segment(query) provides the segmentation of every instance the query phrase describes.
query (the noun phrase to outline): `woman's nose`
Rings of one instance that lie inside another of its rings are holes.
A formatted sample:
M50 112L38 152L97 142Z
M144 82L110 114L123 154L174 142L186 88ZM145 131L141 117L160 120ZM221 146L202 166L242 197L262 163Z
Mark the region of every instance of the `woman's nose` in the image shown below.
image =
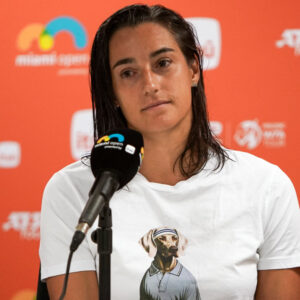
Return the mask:
M159 87L159 82L158 75L153 72L152 70L148 69L144 71L143 78L143 85L144 95L149 96L155 95L158 91Z

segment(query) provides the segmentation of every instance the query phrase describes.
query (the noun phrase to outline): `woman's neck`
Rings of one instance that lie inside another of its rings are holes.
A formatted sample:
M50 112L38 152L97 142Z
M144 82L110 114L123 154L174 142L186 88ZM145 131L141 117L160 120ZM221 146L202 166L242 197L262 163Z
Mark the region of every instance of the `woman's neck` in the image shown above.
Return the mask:
M179 166L179 162L178 158L182 153L185 147L187 139L186 135L178 135L176 136L168 134L162 134L158 135L155 135L151 137L144 135L144 143L145 155L139 172L146 177L148 181L153 182L171 185L174 185L180 181L184 180L187 178L181 174Z

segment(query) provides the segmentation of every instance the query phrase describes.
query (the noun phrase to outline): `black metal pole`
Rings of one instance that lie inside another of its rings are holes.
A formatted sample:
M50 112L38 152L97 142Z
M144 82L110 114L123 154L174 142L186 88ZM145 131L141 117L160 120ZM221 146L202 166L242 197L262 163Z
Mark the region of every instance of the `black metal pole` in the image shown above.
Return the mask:
M99 300L111 300L111 264L112 242L112 215L111 210L109 207L109 203L107 202L100 213L99 218L99 228L92 234L94 234L93 241L98 243L99 263ZM96 231L96 240L95 237L95 233Z

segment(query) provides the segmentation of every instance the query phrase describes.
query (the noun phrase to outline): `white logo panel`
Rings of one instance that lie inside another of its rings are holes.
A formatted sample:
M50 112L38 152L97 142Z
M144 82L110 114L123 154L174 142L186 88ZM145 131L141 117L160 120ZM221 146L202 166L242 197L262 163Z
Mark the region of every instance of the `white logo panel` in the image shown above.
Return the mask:
M80 159L82 155L88 152L92 149L94 143L93 140L93 126L92 109L87 109L85 110L81 110L74 113L72 118L71 125L71 153L74 160Z
M2 141L4 142L0 142L0 168L15 168L19 166L21 158L21 148L19 143L14 141Z
M128 144L127 146L126 144L125 151L126 152L133 155L135 153L135 149L137 149L133 146Z
M192 18L186 18L185 20L191 23L195 29L197 34L200 45L203 51L203 69L206 70L214 69L218 67L220 61L221 51L221 28L218 20L211 18L190 17Z

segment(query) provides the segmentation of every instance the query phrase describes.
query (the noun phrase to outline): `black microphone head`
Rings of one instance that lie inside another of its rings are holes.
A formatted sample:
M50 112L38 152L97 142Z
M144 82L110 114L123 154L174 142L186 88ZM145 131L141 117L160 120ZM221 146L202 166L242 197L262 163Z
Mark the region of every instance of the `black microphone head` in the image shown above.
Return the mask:
M119 182L120 184L119 189L128 183L136 174L142 161L144 155L143 138L139 132L129 129L116 129L106 133L103 137L100 138L94 146L91 152L91 159L90 157L92 171L95 177L102 171L113 171L119 178Z

